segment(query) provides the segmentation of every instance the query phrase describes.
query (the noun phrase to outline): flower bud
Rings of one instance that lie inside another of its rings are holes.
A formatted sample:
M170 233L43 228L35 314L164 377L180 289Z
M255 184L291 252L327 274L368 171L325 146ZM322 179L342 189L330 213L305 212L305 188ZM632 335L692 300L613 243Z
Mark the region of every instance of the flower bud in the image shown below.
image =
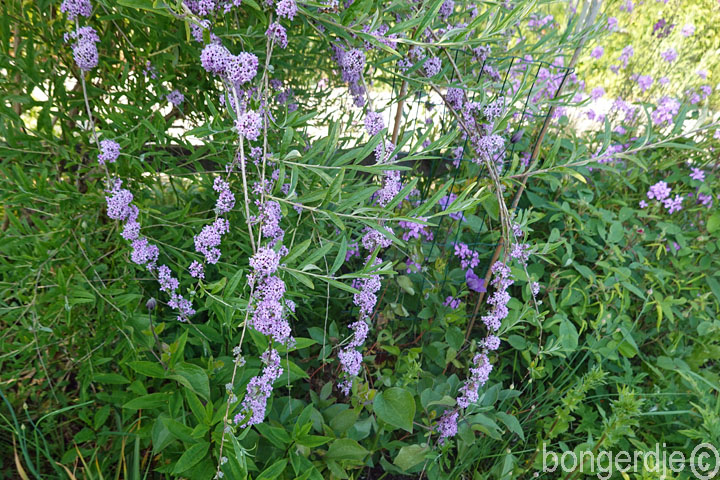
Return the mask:
M157 304L156 300L155 299L151 297L146 303L146 308L151 311L154 310Z
M522 138L524 133L524 129L520 129L513 134L510 140L512 144L518 143Z

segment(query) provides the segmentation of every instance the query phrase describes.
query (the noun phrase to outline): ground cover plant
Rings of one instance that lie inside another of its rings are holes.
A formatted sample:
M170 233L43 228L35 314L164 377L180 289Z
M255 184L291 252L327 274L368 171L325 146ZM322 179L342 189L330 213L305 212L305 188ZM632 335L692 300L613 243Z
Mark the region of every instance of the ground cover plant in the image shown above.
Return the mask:
M547 468L547 452L651 451L657 444L690 456L699 444L720 446L717 360L720 358L720 213L717 212L720 126L716 123L720 4L679 0L635 2L452 1L61 0L4 2L1 22L2 116L0 122L2 249L0 249L0 478L693 478L690 466L711 472L720 459L704 464L690 462L670 477L652 461L626 473L580 462L566 468Z

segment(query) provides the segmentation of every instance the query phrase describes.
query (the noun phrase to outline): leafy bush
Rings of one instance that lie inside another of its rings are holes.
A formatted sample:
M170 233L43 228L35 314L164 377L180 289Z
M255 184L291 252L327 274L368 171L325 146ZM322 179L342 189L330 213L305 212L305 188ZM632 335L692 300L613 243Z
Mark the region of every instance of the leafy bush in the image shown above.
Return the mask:
M544 446L568 450L649 449L662 441L688 453L700 442L720 442L717 401L720 282L717 277L720 217L713 209L718 183L712 90L696 103L680 75L667 90L642 89L637 70L651 54L639 47L617 77L638 83L600 113L593 92L628 31L654 45L647 18L635 25L629 11L665 11L658 5L612 5L602 14L596 1L562 13L556 5L434 2L325 2L184 1L172 5L144 0L8 3L2 34L6 74L1 135L3 185L2 336L3 476L35 477L271 478L518 478L542 471ZM681 61L715 72L703 45ZM605 44L605 58L592 52Z

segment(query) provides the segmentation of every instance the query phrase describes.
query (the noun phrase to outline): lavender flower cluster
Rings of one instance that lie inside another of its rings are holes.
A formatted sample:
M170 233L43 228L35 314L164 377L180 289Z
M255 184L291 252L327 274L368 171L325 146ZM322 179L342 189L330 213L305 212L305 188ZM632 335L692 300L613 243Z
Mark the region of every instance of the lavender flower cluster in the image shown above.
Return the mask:
M377 293L381 287L380 274L371 274L366 277L354 280L353 287L360 291L353 296L354 304L359 307L360 311L358 320L349 326L352 332L351 341L342 348L338 355L342 373L342 377L338 385L339 389L346 395L350 392L354 378L360 373L362 361L362 354L356 349L363 345L367 337L369 327L368 323L377 303ZM381 207L387 206L398 194L403 189L399 170L384 170L383 175L382 187L372 196ZM366 227L361 242L363 248L369 252L389 247L392 242L390 238L379 231ZM383 140L374 151L378 165L389 162L395 147L390 141ZM408 239L412 236L429 235L422 225L414 222L400 222L400 226L409 230L406 234ZM378 257L370 264L372 257L368 256L366 260L366 267L376 267L382 263L382 259ZM394 233L390 227L381 226L390 233ZM376 123L378 119L371 119L370 124Z
M679 194L671 197L672 189L665 181L659 181L650 187L646 193L647 199L654 200L666 210L668 214L671 214L683 210L685 197ZM709 209L713 204L713 195L699 191L701 187L697 187L696 192L687 194L686 197L691 200L696 197L695 203L701 205ZM706 176L705 171L700 168L695 167L691 167L690 179L697 182L704 183ZM647 201L641 200L639 204L640 208L647 208L649 205Z
M282 375L283 371L279 354L275 349L270 348L262 354L261 359L265 366L262 371L262 374L254 377L248 382L246 394L242 402L241 410L234 418L234 423L239 424L245 422L245 427L258 424L263 422L266 414L267 402L273 390L272 385Z
M187 321L195 312L190 301L178 293L179 285L177 278L173 277L170 268L166 265L157 266L159 251L157 246L149 242L147 238L140 235L141 226L138 220L139 210L132 202L134 197L130 191L122 187L122 180L113 178L106 191L107 215L112 219L126 222L121 234L123 238L131 242L132 249L131 260L138 265L144 266L150 271L156 273L160 289L168 294L170 298L167 305L178 312L177 321Z
M353 295L353 303L360 308L359 319L348 327L353 332L350 342L345 345L338 354L338 358L341 368L341 380L338 384L338 388L347 396L350 392L354 378L359 375L362 365L362 353L356 349L363 345L369 332L369 321L377 303L377 293L380 289L381 285L380 275L371 274L366 277L357 279L353 282L353 287L360 291ZM376 258L371 266L377 266L382 263L382 259ZM366 259L369 261L371 257Z
M489 352L497 350L500 345L500 339L495 335L499 329L502 321L509 313L507 304L511 298L507 290L514 282L510 269L507 265L501 262L496 262L491 269L494 277L491 284L495 289L492 295L488 298L487 303L491 306L491 310L482 319L488 330L488 334L480 343L482 351L474 355L470 369L470 375L461 388L456 399L457 409L447 410L438 420L434 430L439 434L439 441L442 443L457 434L457 423L460 409L465 409L478 401L479 395L478 391L487 381L492 370L493 366L488 356ZM449 306L453 303L452 296L445 301Z
M93 69L98 65L99 59L99 55L96 44L100 39L96 32L91 26L79 27L75 32L65 34L64 39L67 42L74 40L72 47L74 60L76 64L83 72L87 72Z

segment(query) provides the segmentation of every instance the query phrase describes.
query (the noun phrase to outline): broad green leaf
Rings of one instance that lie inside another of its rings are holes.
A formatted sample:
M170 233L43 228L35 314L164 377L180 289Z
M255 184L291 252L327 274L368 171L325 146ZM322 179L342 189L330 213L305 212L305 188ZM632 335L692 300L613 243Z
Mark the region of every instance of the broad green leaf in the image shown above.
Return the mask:
M381 420L390 425L407 431L412 432L416 406L413 397L408 391L398 387L392 387L376 395L373 402L373 408L375 413Z
M123 406L123 408L133 410L167 407L171 395L168 393L152 393L135 398L127 402Z
M281 475L285 469L287 465L288 461L287 459L282 459L277 461L267 468L261 472L257 479L258 480L273 480Z
M206 372L200 367L196 365L188 363L178 363L174 369L174 374L166 376L168 378L173 379L193 390L193 391L207 400L210 398L210 393L209 380Z
M356 441L348 438L342 438L336 440L331 444L325 457L326 459L338 461L347 460L358 462L362 461L366 457L369 452Z
M145 361L135 361L127 363L131 368L138 373L153 378L165 378L165 371L161 365L155 362Z
M173 473L178 474L186 471L201 461L205 457L208 452L210 445L207 441L206 442L198 443L191 446L183 453L177 462L173 470Z
M497 417L507 426L509 430L517 435L524 441L524 433L520 424L518 420L515 416L508 414L504 412L497 412Z
M409 470L413 467L423 462L426 455L430 450L427 444L421 445L410 445L402 447L393 462L396 466L405 471Z

